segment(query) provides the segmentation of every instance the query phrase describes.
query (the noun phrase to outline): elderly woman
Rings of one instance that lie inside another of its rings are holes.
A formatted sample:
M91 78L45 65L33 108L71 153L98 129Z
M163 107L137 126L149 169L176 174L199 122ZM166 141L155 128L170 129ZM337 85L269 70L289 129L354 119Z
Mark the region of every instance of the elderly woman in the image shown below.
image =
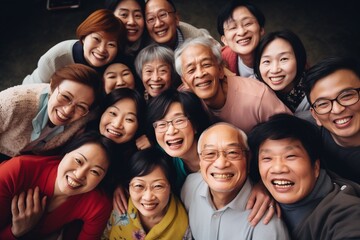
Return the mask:
M321 146L321 139L319 130L311 123L296 117L285 114L279 114L272 117L266 122L255 127L251 133L249 139L250 148L253 152L252 169L260 175L263 182L270 193L280 205L284 218L293 239L313 240L317 239L360 239L360 186L348 180L343 179L325 170L320 164Z
M26 152L39 153L43 153L54 150L62 146L78 132L83 128L87 120L85 117L98 103L103 95L102 81L96 71L91 68L81 64L72 64L58 70L52 75L50 84L41 83L37 84L15 86L0 92L0 152L3 158L9 158Z

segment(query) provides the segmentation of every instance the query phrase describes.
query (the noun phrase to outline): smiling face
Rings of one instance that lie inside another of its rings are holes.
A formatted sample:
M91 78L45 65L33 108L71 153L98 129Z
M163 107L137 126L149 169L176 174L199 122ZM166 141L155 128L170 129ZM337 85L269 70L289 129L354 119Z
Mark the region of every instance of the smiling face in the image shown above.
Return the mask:
M224 194L232 197L230 199L237 195L247 178L247 160L245 155L238 159L234 160L230 160L225 157L223 153L222 153L213 161L205 161L203 156L200 155L200 168L203 178L209 186L210 190L213 195L218 194ZM222 124L220 125L214 126L204 132L199 141L200 153L204 150L212 150L225 151L229 152L229 149L244 149L246 148L240 139L239 133L232 127Z
M332 136L337 143L343 146L359 146L360 138L360 101L350 106L345 107L340 105L335 101L333 101L333 107L330 112L322 115L318 114L311 108L311 112L318 125L324 127L330 131ZM328 75L317 81L311 90L310 97L311 104L321 98L328 99L334 99L342 92L347 89L354 88L360 88L360 78L350 70L342 69L336 71L333 73Z
M189 120L187 120L188 122L186 127L181 129L176 129L171 123L168 127L166 132L159 133L155 130L156 139L158 143L167 154L173 157L177 157L184 158L184 156L192 150L196 148L195 134L195 130ZM185 114L180 103L179 102L175 102L170 105L166 114L161 120L169 121L179 117L184 117Z
M106 175L109 165L108 158L104 149L98 144L92 143L88 143L66 154L61 161L58 167L55 185L54 195L60 195L71 196L85 193L94 189Z
M131 199L134 205L138 210L140 214L141 219L146 218L156 219L159 223L165 214L167 210L167 206L169 202L171 191L170 185L165 175L163 170L157 165L148 175L135 177L131 180L129 190Z
M148 93L150 96L154 97L158 95L162 92L171 87L171 83L172 81L171 77L172 70L172 66L166 62L161 60L155 59L155 60L148 62L145 63L142 68L142 81L145 89Z
M224 30L224 34L221 38L222 42L226 45L230 47L233 51L242 57L248 56L253 58L253 53L260 41L261 37L264 33L264 29L260 27L259 23L253 14L244 6L240 6L233 10L232 19L230 19L223 24Z
M120 63L113 63L107 67L103 75L103 76L105 91L108 95L112 90L119 88L126 88L135 89L135 81L134 76L129 67L124 64Z
M182 68L181 70L182 74L182 80L185 86L195 93L198 97L202 99L209 105L216 105L218 100L223 93L220 85L220 81L224 76L223 68L217 62L213 54L210 49L205 46L199 44L197 45L191 45L186 48L182 53L180 57L181 58Z
M127 38L130 43L132 43L140 39L143 33L145 26L144 15L143 17L142 11L140 6L136 1L132 0L121 0L114 11L114 15L121 20L124 24L126 28L127 32Z
M286 204L293 204L303 199L310 194L314 187L318 177L320 169L318 159L312 167L311 161L305 149L299 140L295 140L286 138L288 139L274 140L268 139L261 144L259 150L259 156L258 160L259 166L259 171L264 184L276 201Z
M262 77L266 84L274 90L286 93L290 92L294 86L293 81L295 78L297 71L297 63L295 54L291 45L289 42L281 38L276 38L265 47L263 52L261 56L259 69Z
M155 23L146 23L147 29L151 38L157 43L166 45L172 48L175 46L177 35L176 29L179 24L179 19L176 13L172 7L170 3L165 0L151 0L146 3L145 15L145 19L154 18L152 17L156 16ZM161 20L158 17L159 12L164 11L168 12L168 16Z
M86 36L83 41L84 58L89 65L93 67L101 67L109 63L116 57L118 50L118 46L117 39L113 37L113 36L102 31L98 32L94 32Z
M106 109L104 113L102 114L99 127L100 133L104 136L119 144L124 143L130 141L134 137L136 132L138 128L137 111L135 102L131 99L126 98L118 101L114 104Z
M75 121L79 119L83 116L81 111L78 109L89 109L94 101L94 93L93 89L86 85L76 82L69 80L63 80L55 90L51 94L49 98L48 105L48 112L49 120L53 125L58 126L65 125ZM71 102L69 105L68 102L64 102L62 96L65 96L67 100Z

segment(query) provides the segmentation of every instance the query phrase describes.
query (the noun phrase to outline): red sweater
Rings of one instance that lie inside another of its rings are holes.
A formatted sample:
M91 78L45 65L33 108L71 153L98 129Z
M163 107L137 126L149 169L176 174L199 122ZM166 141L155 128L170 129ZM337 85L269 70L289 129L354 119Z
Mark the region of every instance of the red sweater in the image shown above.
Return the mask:
M47 195L47 201L49 201L53 195L58 166L60 162L61 158L54 156L42 156L22 155L24 156L15 157L0 164L0 239L15 239L11 231L12 218L11 207L11 203L13 196L31 188L34 189L37 185L40 189L41 197ZM30 233L26 235L33 239L40 239L45 237L62 229L64 225L75 220L82 220L82 226L78 239L99 239L106 225L112 209L111 199L103 192L99 190L94 190L87 193L72 196L65 202L51 212L45 212L39 223Z

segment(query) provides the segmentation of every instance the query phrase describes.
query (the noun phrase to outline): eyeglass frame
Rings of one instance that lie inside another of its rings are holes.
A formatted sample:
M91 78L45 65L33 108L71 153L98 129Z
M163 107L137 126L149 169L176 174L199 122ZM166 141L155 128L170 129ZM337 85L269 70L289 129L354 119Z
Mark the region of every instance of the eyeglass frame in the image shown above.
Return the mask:
M159 191L153 188L157 187L152 185L159 185L157 184L142 184L145 185L144 189L140 191L138 190L134 190L134 184L136 183L131 183L130 181L129 185L129 189L133 191L138 194L143 194L148 190L150 189L150 192L153 194L159 194L163 193L168 189L170 185L167 183L165 183L164 188Z
M146 15L145 18L145 22L150 25L154 25L156 23L156 19L159 19L159 21L163 21L168 18L170 13L176 13L176 11L169 11L165 10L161 10L159 11L155 14L151 14L154 18L153 22L149 22L148 18L147 17ZM160 17L159 14L161 13L165 13L167 14L163 17ZM150 21L152 21L151 19Z
M360 88L350 88L352 89L347 89L340 92L336 97L337 98L330 99L321 98L323 99L317 99L312 105L311 103L311 108L314 109L314 110L317 114L322 115L326 114L332 111L333 107L333 102L335 101L340 105L344 107L352 106L358 102L359 102L360 98ZM343 93L347 92L349 91L357 91L357 96L358 100L353 103L348 105L344 105L341 103L340 103L338 99ZM319 100L328 101L330 101L330 107L329 111L322 113L320 113L317 111L315 106L316 104Z
M60 91L60 86L57 87L58 92L56 97L57 101L61 104L64 104L68 106L73 105L74 105L75 109L75 113L77 113L82 116L84 116L88 114L90 110L89 108L91 107L87 106L87 111L83 113L77 112L80 106L81 108L84 107L76 103L74 103L74 98L69 98L69 96L64 94ZM61 96L62 98L59 97Z
M208 162L214 162L219 159L220 155L220 153L222 153L226 160L233 162L236 161L241 161L245 156L246 158L246 153L250 150L239 147L231 147L229 148L224 150L212 149L203 149L202 151L198 153L201 158L201 160ZM206 160L204 156L203 155L204 151L212 151L216 152L216 158L215 158L212 160ZM232 159L228 158L229 151L234 149L242 151L241 152L241 155L240 153L238 158L236 158Z
M187 127L188 126L189 118L186 116L181 116L179 117L174 118L171 120L161 120L155 121L152 125L155 131L155 132L162 133L166 132L169 129L170 123L174 128L179 129L183 129ZM183 127L180 127L173 123L176 120L182 118L186 120ZM157 130L158 128L157 124L158 125L159 121L160 122L166 123L166 128L162 131Z

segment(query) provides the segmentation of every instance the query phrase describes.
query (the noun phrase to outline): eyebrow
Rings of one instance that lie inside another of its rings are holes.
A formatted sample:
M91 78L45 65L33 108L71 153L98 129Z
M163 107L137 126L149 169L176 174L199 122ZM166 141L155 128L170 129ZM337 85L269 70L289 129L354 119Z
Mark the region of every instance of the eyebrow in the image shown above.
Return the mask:
M227 147L240 147L241 149L242 145L239 143L230 143L225 146ZM211 147L215 147L215 145L213 144L204 144L203 146L204 148Z
M83 153L78 152L77 153L83 157L86 162L88 162L88 159L84 156L86 155L81 154ZM103 170L105 172L107 171L102 167L99 165L94 165L94 166L99 168Z

